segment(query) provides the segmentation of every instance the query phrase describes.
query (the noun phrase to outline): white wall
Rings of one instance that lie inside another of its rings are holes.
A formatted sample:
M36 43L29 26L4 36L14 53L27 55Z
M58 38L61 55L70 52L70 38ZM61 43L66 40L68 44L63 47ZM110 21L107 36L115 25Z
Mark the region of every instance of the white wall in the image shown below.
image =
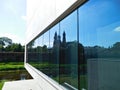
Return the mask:
M78 0L27 0L27 26L26 39L26 43L28 43L30 41L43 30L48 26L58 17L66 10L74 3Z

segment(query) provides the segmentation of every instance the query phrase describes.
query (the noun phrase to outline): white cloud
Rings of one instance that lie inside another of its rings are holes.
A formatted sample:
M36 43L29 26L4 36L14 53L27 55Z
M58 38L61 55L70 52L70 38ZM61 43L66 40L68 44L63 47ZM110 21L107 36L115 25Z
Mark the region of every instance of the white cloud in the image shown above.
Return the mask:
M0 37L7 37L11 39L12 39L13 43L22 43L20 44L24 45L24 40L23 40L19 37L16 35L15 35L8 33L3 33L5 34L0 34Z
M115 28L114 31L119 32L120 32L120 26L119 26Z
M26 21L27 19L27 17L25 16L21 16L22 19Z

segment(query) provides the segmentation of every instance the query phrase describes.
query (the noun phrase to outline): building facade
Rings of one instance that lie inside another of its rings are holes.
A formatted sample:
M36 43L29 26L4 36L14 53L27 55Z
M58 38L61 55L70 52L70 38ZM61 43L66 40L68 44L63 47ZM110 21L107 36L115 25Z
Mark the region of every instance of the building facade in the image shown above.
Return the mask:
M25 67L37 82L42 85L43 90L54 90L53 87L56 90L119 90L120 88L119 84L120 78L119 79L120 71L120 15L119 8L120 10L119 0L61 0L36 0L32 1L32 0L27 1L28 6L27 13L28 20L27 25L27 34L25 56Z

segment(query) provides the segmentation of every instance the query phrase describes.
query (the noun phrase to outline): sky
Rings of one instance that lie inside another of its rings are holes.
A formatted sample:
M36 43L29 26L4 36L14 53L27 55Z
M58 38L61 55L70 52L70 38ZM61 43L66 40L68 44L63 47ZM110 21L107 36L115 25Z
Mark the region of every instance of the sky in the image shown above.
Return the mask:
M111 46L117 42L120 42L120 7L119 3L120 5L120 0L91 0L86 3L86 4L79 8L80 22L79 20L80 26L79 24L80 28L80 42L85 46L93 46L97 45L105 47L107 47Z
M11 39L13 39L11 40L15 43L22 43L20 44L24 45L25 38L26 26L26 0L0 0L0 37L7 37Z
M90 1L86 3L86 4L79 8L79 15L80 21L79 19L80 26L79 24L80 32L80 41L83 45L87 46L91 46L98 45L107 47L112 45L116 42L119 42L120 40L119 35L120 37L120 4L119 6L120 0L90 0ZM26 25L26 0L0 0L0 37L7 37L13 40L14 43L19 43L24 44L25 39ZM71 27L68 28L72 29L77 29L73 27L75 26L76 28L76 23L71 23ZM68 21L66 20L62 22L64 27L64 22L66 25ZM62 27L65 31L68 27L68 24L67 26L67 28ZM70 40L72 37L72 35L69 36L71 36ZM73 19L75 20L74 16ZM72 31L71 34L73 34ZM89 29L89 33L88 31ZM61 24L62 26L62 23Z
M108 47L112 47L115 43L120 42L120 4L120 0L90 0L78 9L79 15L79 42L84 46L100 46L108 48ZM66 38L67 42L72 41L76 41L77 39L78 32L77 31L77 22L78 20L77 15L77 11L74 11L73 13L68 16L60 22L60 30L61 40L62 38L62 34L65 30L66 34ZM59 32L59 26L57 23L57 25L53 27L50 31L52 33L50 35L51 39L50 44L53 44L54 31L55 32L56 30L58 34ZM44 43L49 41L45 35L44 36L45 39Z
M84 6L79 7L78 11L79 13L79 42L84 46L96 46L109 47L113 46L116 42L120 42L120 0L90 0L83 5ZM75 11L66 18L60 22L61 35L65 30L66 34L67 41L72 41L77 40L77 12Z

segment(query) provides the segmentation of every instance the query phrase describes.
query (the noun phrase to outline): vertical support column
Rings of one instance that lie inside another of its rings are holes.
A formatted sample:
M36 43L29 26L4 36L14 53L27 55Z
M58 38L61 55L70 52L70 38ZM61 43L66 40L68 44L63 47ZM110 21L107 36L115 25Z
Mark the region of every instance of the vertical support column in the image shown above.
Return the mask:
M24 57L24 66L26 64L27 60L27 45L25 45Z

